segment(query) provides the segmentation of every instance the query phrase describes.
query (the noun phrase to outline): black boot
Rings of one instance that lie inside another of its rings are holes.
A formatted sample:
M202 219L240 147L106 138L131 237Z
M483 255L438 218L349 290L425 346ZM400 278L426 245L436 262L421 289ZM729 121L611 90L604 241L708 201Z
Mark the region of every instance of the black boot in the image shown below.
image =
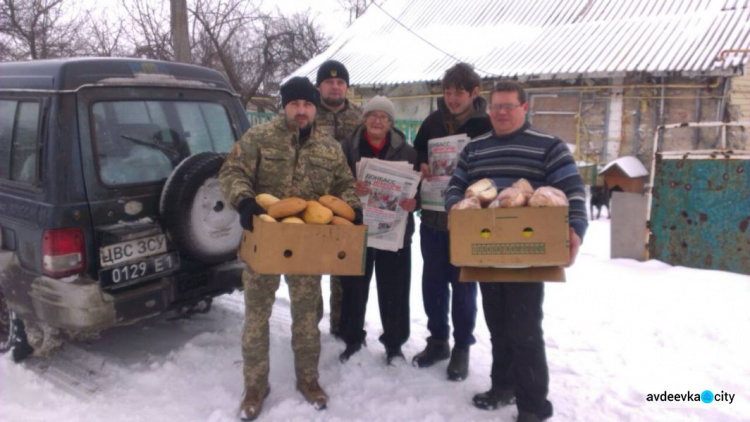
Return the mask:
M447 341L443 340L436 340L431 337L427 339L427 345L423 351L413 357L413 365L422 368L429 367L439 361L447 359L450 357L450 349Z
M469 347L464 348L454 347L452 353L450 361L447 370L448 379L452 381L461 381L467 378L469 370Z
M386 347L386 363L390 366L394 366L397 360L405 361L405 357L402 352L400 346L398 347Z
M473 398L473 402L476 407L485 410L492 410L515 403L515 396L513 390L508 388L497 388L493 387L489 391L475 395Z
M540 422L546 419L548 418L542 418L537 415L533 413L520 410L519 409L519 413L517 417L516 422Z
M347 344L346 349L340 354L339 359L341 363L345 363L356 353L361 349L363 345L366 346L364 339L362 342Z

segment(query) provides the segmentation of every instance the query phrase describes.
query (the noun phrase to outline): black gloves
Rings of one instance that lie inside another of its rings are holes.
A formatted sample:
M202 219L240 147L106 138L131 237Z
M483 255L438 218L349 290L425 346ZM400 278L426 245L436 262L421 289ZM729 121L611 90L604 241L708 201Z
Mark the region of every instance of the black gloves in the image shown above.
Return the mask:
M260 215L265 213L265 210L256 202L255 198L245 198L238 203L237 210L240 216L240 223L243 229L253 231L253 215Z
M355 208L354 211L355 215L353 221L354 225L362 225L363 223L363 210L360 208Z

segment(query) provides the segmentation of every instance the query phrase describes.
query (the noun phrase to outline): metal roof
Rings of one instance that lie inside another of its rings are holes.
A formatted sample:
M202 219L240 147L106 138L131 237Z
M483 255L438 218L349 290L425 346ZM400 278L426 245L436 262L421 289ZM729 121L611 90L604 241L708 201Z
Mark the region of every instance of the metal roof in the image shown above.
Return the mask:
M351 85L385 85L440 80L445 70L459 60L473 64L482 77L516 77L520 79L570 79L578 77L617 77L632 72L643 72L658 75L677 73L688 75L728 75L741 72L750 57L750 0L384 0L380 6L374 4L323 52L298 69L292 76L308 76L314 83L318 66L327 59L342 61L349 70ZM723 61L717 58L725 50L745 50L723 55Z

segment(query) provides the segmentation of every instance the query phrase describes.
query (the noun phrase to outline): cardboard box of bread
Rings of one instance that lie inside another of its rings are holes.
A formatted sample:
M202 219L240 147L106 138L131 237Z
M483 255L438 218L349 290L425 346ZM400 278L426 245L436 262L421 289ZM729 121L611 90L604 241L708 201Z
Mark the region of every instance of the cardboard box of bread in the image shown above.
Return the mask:
M241 258L255 271L262 274L315 274L360 275L364 274L367 226L361 225L353 225L354 211L345 201L330 195L324 195L317 201L307 201L295 197L279 199L267 194L260 194L256 196L257 203L266 210L267 214L253 217L253 231L244 231L240 251Z
M449 214L450 254L451 263L461 268L460 281L565 281L565 274L562 266L567 264L569 256L568 200L563 192L551 187L541 187L534 190L526 179L520 179L510 187L498 192L491 179L482 179L467 188L466 198L455 205Z

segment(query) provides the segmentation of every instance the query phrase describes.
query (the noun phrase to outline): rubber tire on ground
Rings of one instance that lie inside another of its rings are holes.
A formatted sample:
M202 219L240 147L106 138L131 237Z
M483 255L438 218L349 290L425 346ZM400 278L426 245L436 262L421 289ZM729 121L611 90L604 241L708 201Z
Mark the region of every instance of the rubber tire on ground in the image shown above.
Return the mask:
M160 206L161 218L168 236L174 246L184 256L210 265L235 259L243 230L239 223L239 215L223 199L217 177L226 155L212 152L203 152L191 156L182 161L173 171L165 184L161 195Z

